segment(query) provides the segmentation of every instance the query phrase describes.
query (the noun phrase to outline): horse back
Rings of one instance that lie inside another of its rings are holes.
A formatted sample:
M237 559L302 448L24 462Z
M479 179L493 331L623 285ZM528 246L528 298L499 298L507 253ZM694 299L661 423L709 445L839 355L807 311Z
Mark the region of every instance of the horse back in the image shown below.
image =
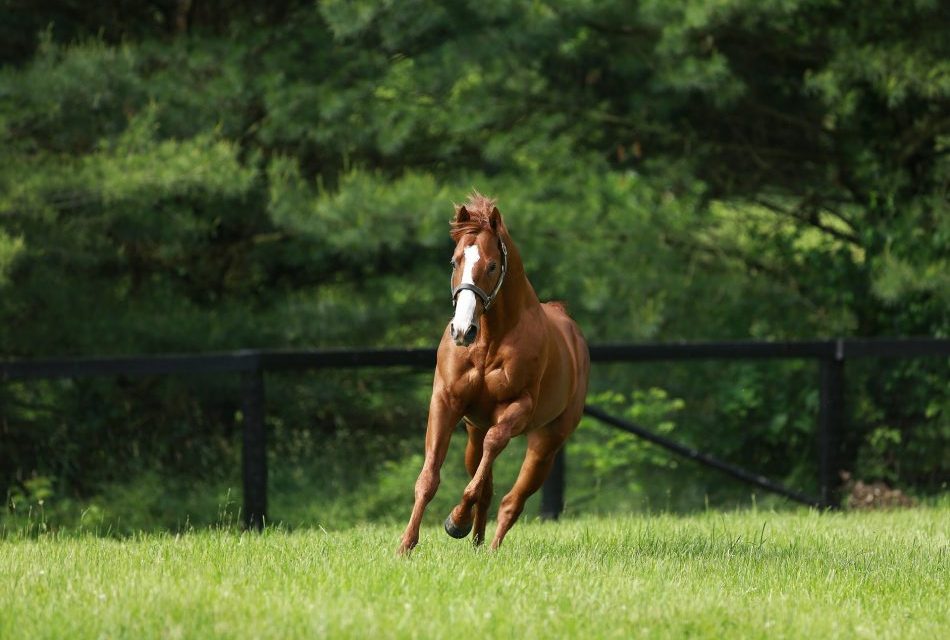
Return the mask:
M589 353L586 341L578 325L569 315L564 303L557 301L550 301L541 304L546 316L554 327L558 336L569 352L573 362L579 365L579 372L589 368Z

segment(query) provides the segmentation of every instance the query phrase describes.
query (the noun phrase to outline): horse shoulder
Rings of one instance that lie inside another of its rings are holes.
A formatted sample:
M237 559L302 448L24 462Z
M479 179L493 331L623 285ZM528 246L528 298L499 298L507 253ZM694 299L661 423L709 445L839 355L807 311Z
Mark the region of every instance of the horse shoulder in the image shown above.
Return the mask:
M467 405L479 391L482 385L482 381L477 368L473 366L466 354L466 350L456 347L446 331L437 351L437 360L435 378L435 384L442 387L452 404Z

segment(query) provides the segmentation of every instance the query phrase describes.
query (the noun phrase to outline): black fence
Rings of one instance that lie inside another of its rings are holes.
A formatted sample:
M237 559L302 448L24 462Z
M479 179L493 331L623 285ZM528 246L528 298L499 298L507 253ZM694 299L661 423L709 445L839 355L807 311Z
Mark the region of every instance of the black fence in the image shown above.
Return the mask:
M814 341L768 342L749 341L692 343L592 345L590 349L592 363L609 363L722 359L809 359L819 361L817 381L821 394L817 429L820 496L808 496L750 471L654 433L641 426L609 414L593 405L585 407L586 415L661 446L681 456L716 469L739 480L807 505L832 508L838 503L835 494L839 435L845 424L844 373L847 359L873 357L950 357L950 339L912 338L904 339L843 339ZM265 427L265 372L332 368L405 366L423 368L434 368L436 353L434 349L351 349L343 350L246 350L229 353L102 358L77 358L30 361L0 361L0 381L130 375L173 375L204 373L241 374L243 381L243 513L246 526L259 529L264 525L267 509L267 433ZM565 463L562 451L543 490L541 510L543 517L557 518L564 506Z

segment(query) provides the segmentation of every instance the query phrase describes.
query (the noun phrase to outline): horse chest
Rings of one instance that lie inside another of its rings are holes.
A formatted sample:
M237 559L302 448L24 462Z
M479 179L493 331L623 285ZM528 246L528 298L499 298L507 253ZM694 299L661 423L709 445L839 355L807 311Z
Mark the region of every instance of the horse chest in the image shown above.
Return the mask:
M498 368L483 374L483 387L486 394L496 401L505 399L514 395L517 390L513 389L513 385L506 371L502 368Z
M502 367L488 370L472 369L469 374L470 389L474 391L469 397L467 409L465 415L470 422L482 428L488 428L494 423L498 409L505 406L506 402L520 395L520 389L515 389L509 376Z
M482 400L496 404L518 395L519 389L515 389L511 379L507 372L502 368L483 370L472 368L467 377L467 386L472 392L471 399L476 402Z

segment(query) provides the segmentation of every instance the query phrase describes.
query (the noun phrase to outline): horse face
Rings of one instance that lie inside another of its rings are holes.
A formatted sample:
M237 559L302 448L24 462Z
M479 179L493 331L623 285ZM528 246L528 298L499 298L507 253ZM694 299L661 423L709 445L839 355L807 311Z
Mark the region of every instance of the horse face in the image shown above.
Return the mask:
M488 232L482 232L477 235L467 234L460 239L453 255L453 266L452 285L455 307L455 313L450 326L450 332L455 345L468 347L477 338L479 322L490 294L496 287L501 277L501 253L496 235Z

